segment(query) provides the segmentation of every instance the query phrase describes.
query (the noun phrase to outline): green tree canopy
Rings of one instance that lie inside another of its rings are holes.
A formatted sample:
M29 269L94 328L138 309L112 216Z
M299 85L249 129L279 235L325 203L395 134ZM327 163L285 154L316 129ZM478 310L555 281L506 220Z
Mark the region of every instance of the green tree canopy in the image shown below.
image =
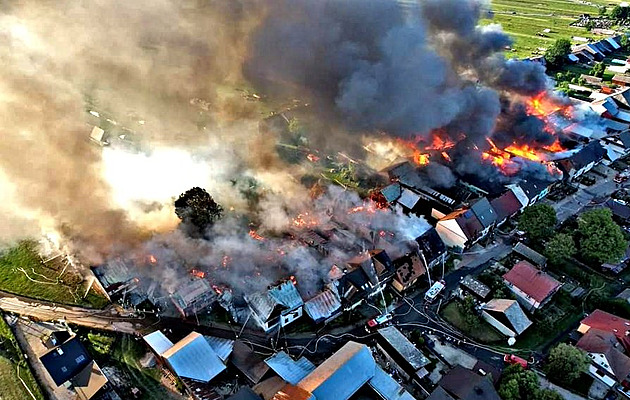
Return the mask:
M603 62L599 62L601 63L595 63L595 64L590 71L590 75L601 78L604 75L606 66Z
M615 6L611 11L609 16L613 19L618 20L622 20L628 18L629 14L629 7L627 7Z
M551 264L557 265L570 258L576 254L577 250L572 236L568 234L558 233L547 243L545 250L545 255L548 257Z
M581 255L586 261L600 264L603 263L610 263L619 261L628 246L620 227L613 221L611 210L604 208L589 211L582 214L578 217L578 236L579 250Z
M546 367L546 372L549 379L564 385L569 385L579 378L582 373L587 371L590 361L587 355L583 350L567 344L561 343L551 350L548 359Z
M537 395L536 400L564 400L564 397L557 392L553 390L549 389L542 389L544 390L540 390L539 394Z
M183 222L191 224L203 231L214 224L223 215L223 209L211 196L207 191L199 187L194 187L180 195L175 202L175 213Z
M548 64L555 67L561 66L565 61L566 57L571 51L571 43L569 39L563 38L559 38L547 49L544 56Z
M622 35L620 40L620 44L623 50L628 50L630 47L630 40L627 35L627 33L626 33Z
M520 365L511 365L504 370L502 376L498 392L500 396L503 400L527 400L536 399L540 391L538 377L535 372L523 369Z
M520 229L527 233L532 240L539 241L549 238L554 232L555 227L557 223L556 211L549 204L536 204L525 209L519 220L518 225L519 229Z

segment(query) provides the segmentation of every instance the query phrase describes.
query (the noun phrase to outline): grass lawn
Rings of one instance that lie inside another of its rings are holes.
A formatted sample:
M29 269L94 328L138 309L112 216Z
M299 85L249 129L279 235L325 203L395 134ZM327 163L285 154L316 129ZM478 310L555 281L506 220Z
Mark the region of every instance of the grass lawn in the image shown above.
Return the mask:
M44 397L26 361L23 357L22 352L12 332L4 319L2 314L0 314L0 399L5 400L28 400L34 397L38 400L43 400ZM25 388L24 383L28 386L29 390Z
M72 272L69 267L62 275L64 265L60 263L53 263L44 264L35 249L36 243L29 241L24 241L0 254L0 290L38 299L59 303L70 304L101 308L107 304L107 299L92 289L84 299L86 287L82 278L76 273Z
M480 342L487 343L499 342L504 340L504 337L492 327L484 321L482 319L480 326L472 327L468 324L457 305L456 301L452 301L447 306L443 308L441 314L444 319L468 336Z
M594 0L587 4L583 4L570 0L492 0L492 9L495 13L493 19L485 20L484 24L496 23L502 25L504 30L514 38L513 51L507 54L518 58L527 57L539 53L538 48L546 48L559 38L570 38L576 36L591 38L600 37L589 32L584 28L569 26L581 14L586 13L597 16L599 12L598 6L604 5L611 9L610 4L619 4L619 0ZM550 29L550 33L543 33L543 29Z

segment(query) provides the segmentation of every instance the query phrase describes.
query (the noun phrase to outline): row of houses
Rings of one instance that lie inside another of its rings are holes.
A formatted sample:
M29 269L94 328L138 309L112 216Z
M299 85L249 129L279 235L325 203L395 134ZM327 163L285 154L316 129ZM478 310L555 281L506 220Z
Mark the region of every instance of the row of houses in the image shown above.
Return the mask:
M315 324L326 324L346 311L354 309L362 303L376 297L389 285L401 293L410 289L433 268L444 261L447 255L447 250L435 228L430 228L414 241L416 249L394 259L388 255L396 250L377 249L364 251L343 264L333 265L328 275L330 283L326 284L322 291L310 299L304 300L300 294L296 280L292 278L271 286L265 291L249 294L244 297L253 318L259 327L268 332L292 323L307 314Z
M603 61L605 57L620 49L621 49L621 35L605 38L596 42L589 43L572 46L571 52L568 56L569 61L577 63L590 64L594 62L598 62Z
M384 400L410 400L414 399L376 360L371 349L365 345L350 341L317 367L305 357L293 357L284 351L280 351L265 359L242 342L206 336L193 332L176 343L171 342L160 330L143 337L157 360L180 378L193 398L201 400L211 400L220 398L211 384L231 375L230 370L239 371L247 377L250 384L228 399L241 399L272 400L289 399L320 400L347 400L359 391ZM378 331L378 351L398 372L410 379L426 375L425 367L430 361L396 328L390 327Z

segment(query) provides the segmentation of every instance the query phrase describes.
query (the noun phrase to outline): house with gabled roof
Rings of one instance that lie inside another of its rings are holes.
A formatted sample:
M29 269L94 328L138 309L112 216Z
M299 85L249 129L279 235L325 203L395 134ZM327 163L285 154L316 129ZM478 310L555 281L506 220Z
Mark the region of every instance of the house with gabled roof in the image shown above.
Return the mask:
M415 285L421 277L425 275L427 271L420 257L419 253L415 252L398 258L393 262L396 268L396 273L392 281L392 287L400 293L404 292Z
M533 311L545 305L562 285L555 279L543 271L539 270L527 261L519 261L514 265L510 271L503 275L503 279L507 287L515 294L521 305L529 311Z
M326 289L304 303L304 309L307 314L316 324L329 322L340 315L342 311L341 299L336 291L331 289Z
M449 247L457 247L463 249L468 248L482 238L482 232L484 232L484 227L472 210L468 209L460 209L449 214L439 220L436 225L436 230L445 245Z
M606 150L602 146L599 141L593 141L578 151L565 159L555 162L563 173L563 179L568 180L572 180L591 170L594 166L602 160L606 154Z
M496 220L496 225L499 226L503 224L509 218L516 214L520 211L522 207L521 203L512 190L508 190L500 196L490 201L491 206L495 210L497 215Z
M446 374L437 384L456 400L501 400L491 381L488 377L479 375L461 366L457 365Z
M575 346L586 351L591 361L588 371L590 375L604 383L609 387L612 387L619 384L626 387L630 386L630 357L623 353L623 348L616 338L615 334L609 331L591 328L580 339Z
M196 332L191 333L168 349L160 355L166 362L174 373L181 378L188 379L199 382L208 383L227 368L221 359L213 349L204 336Z
M415 239L415 240L418 245L418 249L425 268L427 269L431 269L437 265L441 264L445 261L448 254L446 246L435 228L431 227L421 235Z
M476 201L471 205L471 209L483 227L482 236L485 236L494 226L497 220L497 214L486 197L482 197Z
M276 328L286 326L302 316L304 303L296 287L296 283L293 279L289 279L275 286L271 287L266 291L243 296L246 301L254 319L266 333Z
M532 325L532 323L522 310L517 301L509 299L493 299L481 306L482 313L482 317L500 332L509 337L515 337L519 335Z

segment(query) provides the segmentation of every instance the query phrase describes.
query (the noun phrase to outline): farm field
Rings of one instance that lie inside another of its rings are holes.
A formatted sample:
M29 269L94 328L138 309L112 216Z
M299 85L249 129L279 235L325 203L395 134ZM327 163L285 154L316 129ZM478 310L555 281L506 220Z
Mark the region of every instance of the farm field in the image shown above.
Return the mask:
M485 24L495 23L502 25L504 30L514 38L513 50L506 55L522 58L544 53L544 49L553 43L558 38L571 38L575 36L590 38L597 38L601 36L593 34L583 28L568 26L582 14L589 14L595 16L599 15L599 7L606 6L609 10L622 1L614 0L596 0L590 1L568 0L492 0L491 5L495 16L491 19L484 20ZM550 29L549 33L544 33L544 29Z

